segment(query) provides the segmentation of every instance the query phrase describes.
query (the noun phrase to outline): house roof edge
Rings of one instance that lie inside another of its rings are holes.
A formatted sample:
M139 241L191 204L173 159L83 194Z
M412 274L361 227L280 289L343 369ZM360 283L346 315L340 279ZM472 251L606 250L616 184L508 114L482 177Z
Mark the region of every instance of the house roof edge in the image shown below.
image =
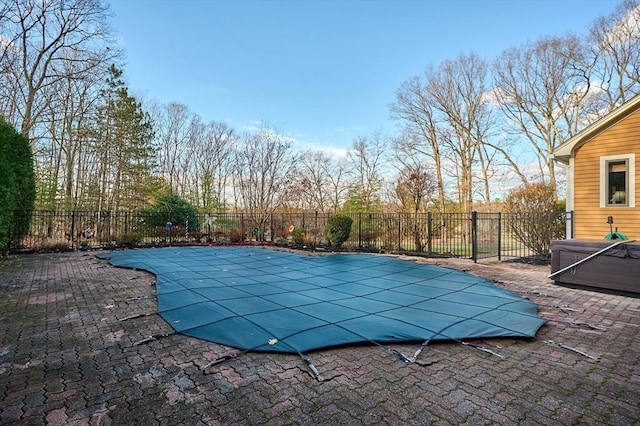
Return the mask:
M584 144L602 132L630 115L640 109L640 94L637 94L631 99L587 127L578 133L554 150L551 156L554 160L562 163L567 164L572 156L575 149Z

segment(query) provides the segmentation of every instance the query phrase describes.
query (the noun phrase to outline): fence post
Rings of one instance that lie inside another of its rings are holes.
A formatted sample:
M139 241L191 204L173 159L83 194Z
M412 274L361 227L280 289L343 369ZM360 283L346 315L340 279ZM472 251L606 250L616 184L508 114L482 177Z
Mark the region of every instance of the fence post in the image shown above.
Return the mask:
M478 250L477 227L477 212L472 210L471 215L472 237L472 259L476 264L477 262L478 254Z
M360 211L358 214L358 248L362 248L362 240L361 236L362 230L362 214Z
M500 262L501 258L501 253L502 247L501 249L502 243L502 213L498 211L498 259Z
M398 235L397 252L400 253L402 252L401 240L402 226L402 219L401 214L402 213L398 212L398 224L397 222L398 230Z
M74 239L75 233L75 217L76 213L75 208L73 211L72 209L72 213L71 232L70 236L71 242L71 249L74 249L74 243L75 237Z
M430 212L427 212L427 248L429 257L433 253L432 248L432 235L433 231L432 222L432 212L428 211Z

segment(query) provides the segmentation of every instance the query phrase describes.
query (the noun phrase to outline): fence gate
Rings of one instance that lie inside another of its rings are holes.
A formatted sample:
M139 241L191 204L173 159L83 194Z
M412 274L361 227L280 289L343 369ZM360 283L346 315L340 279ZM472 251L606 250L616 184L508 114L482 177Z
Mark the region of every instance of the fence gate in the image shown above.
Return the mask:
M472 212L471 216L472 236L472 254L471 258L476 262L480 259L484 259L494 257L501 259L502 238L502 213L488 213Z

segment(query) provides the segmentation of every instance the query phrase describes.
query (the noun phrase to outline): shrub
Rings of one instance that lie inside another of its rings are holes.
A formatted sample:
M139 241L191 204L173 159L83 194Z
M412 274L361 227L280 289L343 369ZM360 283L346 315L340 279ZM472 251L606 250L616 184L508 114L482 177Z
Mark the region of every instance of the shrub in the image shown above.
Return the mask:
M194 239L196 243L201 243L203 239L203 237L206 241L206 236L207 234L200 232L191 232L189 235L190 237Z
M330 244L339 247L348 239L350 234L353 221L350 216L342 215L335 215L330 217L327 222L327 231L328 237Z
M220 229L216 229L218 230L214 230L213 234L213 238L208 242L212 242L214 241L219 243L227 241L227 238L224 231Z
M557 200L555 190L551 185L543 183L537 183L521 187L510 193L505 200L504 212L511 215L506 221L508 228L516 239L532 251L537 257L544 258L549 257L551 241L563 237L565 230L562 218L565 208L564 203Z
M239 228L232 228L229 232L229 238L232 243L239 243L243 241L244 241L244 235L243 231Z
M276 237L274 240L274 244L278 246L286 246L287 244L288 243L286 238L279 236L281 237Z
M295 244L301 245L304 243L306 232L306 230L301 228L295 228L292 233L292 239Z
M141 240L140 235L136 233L126 233L119 236L116 242L117 245L123 247L133 247L138 246Z
M72 251L70 244L66 242L56 242L54 243L49 243L41 245L37 250L38 252L43 253L52 253L67 252Z
M311 246L315 245L315 235L305 234L302 244L306 246Z

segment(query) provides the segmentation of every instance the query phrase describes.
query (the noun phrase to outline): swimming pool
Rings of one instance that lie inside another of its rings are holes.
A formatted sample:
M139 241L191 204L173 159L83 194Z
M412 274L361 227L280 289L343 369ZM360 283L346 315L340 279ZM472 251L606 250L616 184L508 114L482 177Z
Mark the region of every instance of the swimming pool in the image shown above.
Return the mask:
M179 333L245 350L301 353L328 347L369 342L380 344L395 342L451 340L497 337L533 337L545 321L538 314L535 304L484 279L461 271L382 255L366 254L334 254L312 255L252 247L171 247L117 251L97 255L115 266L146 270L156 275L158 313Z

